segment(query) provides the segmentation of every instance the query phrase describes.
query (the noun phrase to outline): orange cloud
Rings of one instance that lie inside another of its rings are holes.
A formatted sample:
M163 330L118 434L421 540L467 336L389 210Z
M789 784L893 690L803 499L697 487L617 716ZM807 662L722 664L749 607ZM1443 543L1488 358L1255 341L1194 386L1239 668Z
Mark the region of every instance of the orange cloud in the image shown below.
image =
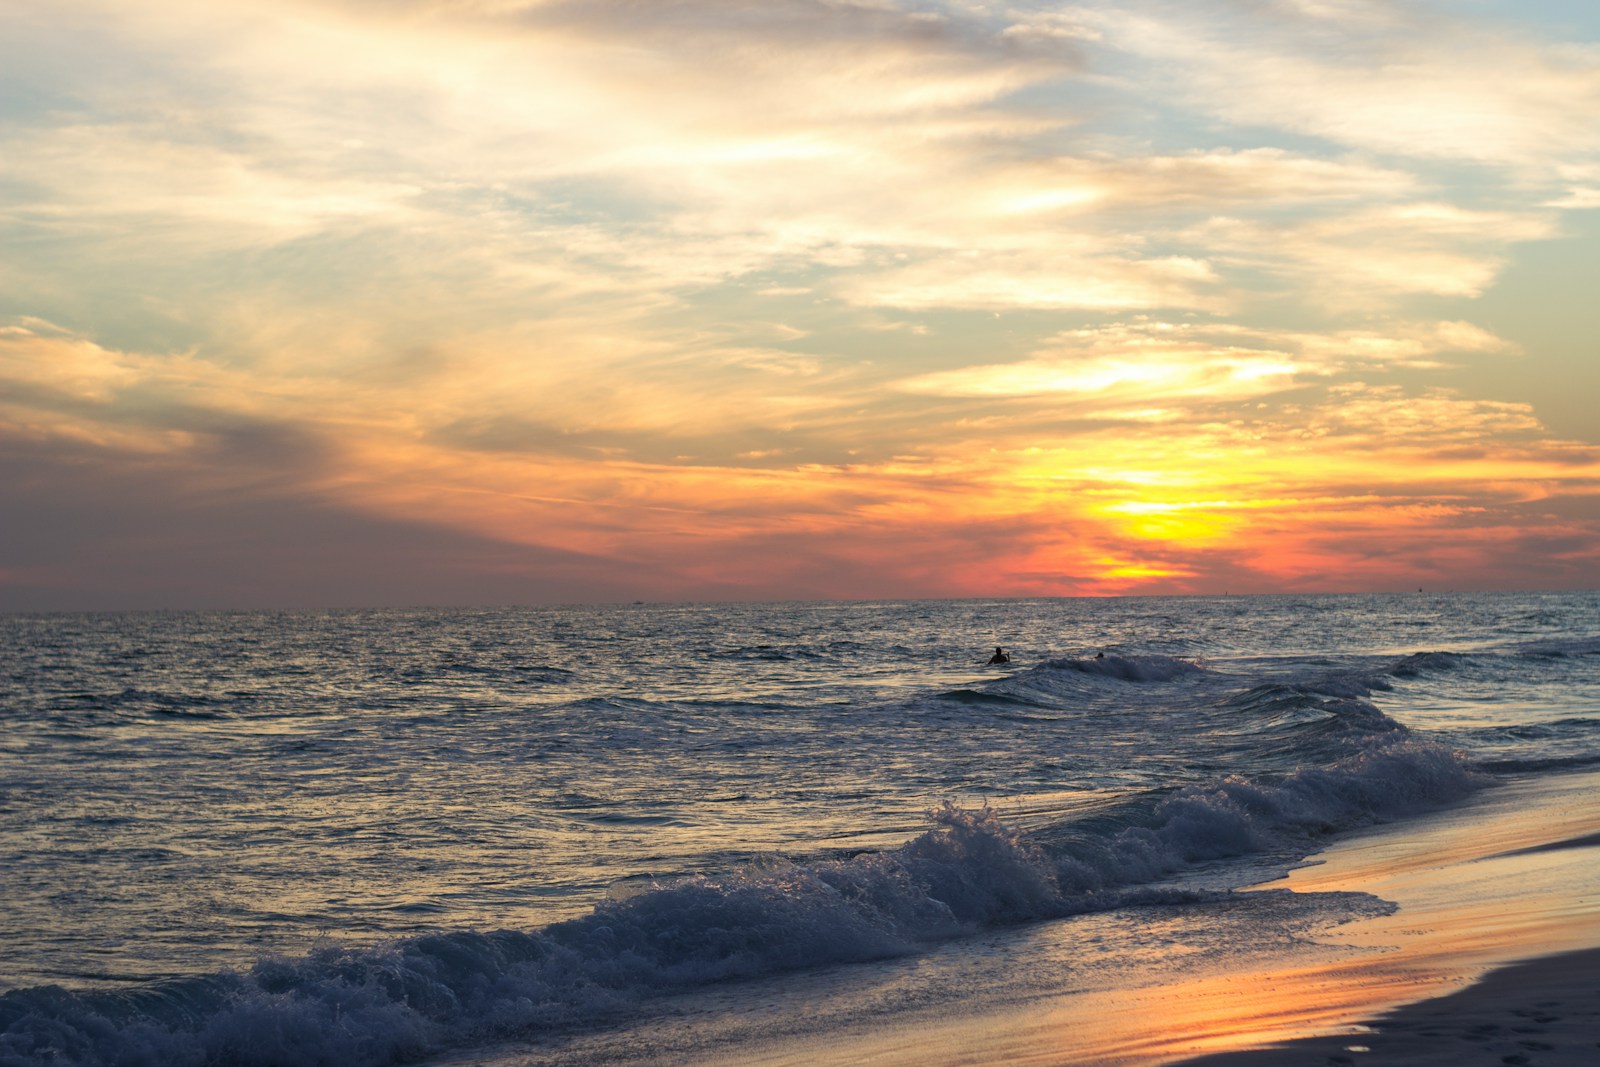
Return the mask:
M155 357L116 352L37 322L0 332L0 369L7 386L0 433L92 449L105 465L160 463L193 492L250 486L384 519L449 529L525 551L602 560L650 577L637 582L651 596L690 596L707 589L779 595L1107 593L1309 586L1350 589L1487 575L1516 580L1503 558L1510 545L1545 545L1536 573L1574 576L1600 559L1593 502L1600 493L1600 449L1547 439L1527 406L1338 380L1311 398L1257 407L1281 382L1243 389L1196 389L1175 369L1166 390L1086 364L1095 390L1161 397L1172 416L1152 423L1109 416L1051 432L1047 407L1083 381L984 391L965 378L934 379L923 407L869 431L900 444L894 455L824 464L790 460L781 448L745 467L734 450L701 458L670 455L672 443L690 431L681 421L628 421L574 449L559 434L467 446L428 427L456 417L470 375L425 404L378 403L381 391L352 397L334 381L263 379L184 356ZM987 426L976 439L961 430L963 404L1028 407L1030 417ZM799 427L838 418L837 402L772 406ZM159 384L168 402L152 409L143 399ZM987 369L976 382L1011 381ZM1218 352L1196 347L1196 366ZM672 386L692 393L693 377Z
M1600 187L1593 66L1550 30L1373 3L1238 5L1202 18L1180 5L1084 4L1040 14L977 5L524 3L87 0L68 14L0 15L22 86L3 144L0 287L0 466L9 514L44 508L29 559L0 566L46 584L136 549L109 536L85 546L50 531L115 528L136 511L178 545L228 558L243 515L282 514L452 556L449 572L527 577L527 589L682 597L1127 592L1393 584L1415 569L1458 584L1592 583L1597 526L1595 443L1558 439L1529 404L1472 384L1554 374L1537 330L1502 337L1474 307L1532 242L1554 242Z

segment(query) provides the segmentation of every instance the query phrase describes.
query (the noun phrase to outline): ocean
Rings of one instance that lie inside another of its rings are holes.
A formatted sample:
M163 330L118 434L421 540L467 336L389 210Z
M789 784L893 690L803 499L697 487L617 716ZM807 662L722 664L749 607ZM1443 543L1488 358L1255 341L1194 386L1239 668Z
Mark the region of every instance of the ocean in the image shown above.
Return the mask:
M0 615L0 1065L364 1065L467 1062L609 1063L650 1048L663 1063L729 1057L752 1035L1025 1001L1067 980L1092 988L1137 980L1149 967L1284 944L1387 905L1363 894L1240 893L1340 838L1455 806L1512 783L1600 766L1600 592L1417 594L721 604L294 612ZM985 663L999 645L1012 662Z

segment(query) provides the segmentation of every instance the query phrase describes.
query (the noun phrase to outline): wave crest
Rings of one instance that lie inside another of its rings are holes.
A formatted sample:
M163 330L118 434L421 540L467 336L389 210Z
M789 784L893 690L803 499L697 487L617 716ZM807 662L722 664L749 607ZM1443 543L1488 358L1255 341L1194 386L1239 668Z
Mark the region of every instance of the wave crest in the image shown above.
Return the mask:
M1166 682L1203 673L1206 668L1194 662L1162 655L1143 655L1137 656L1105 655L1091 658L1065 658L1046 661L1038 669L1057 671L1072 671L1082 674L1130 682Z

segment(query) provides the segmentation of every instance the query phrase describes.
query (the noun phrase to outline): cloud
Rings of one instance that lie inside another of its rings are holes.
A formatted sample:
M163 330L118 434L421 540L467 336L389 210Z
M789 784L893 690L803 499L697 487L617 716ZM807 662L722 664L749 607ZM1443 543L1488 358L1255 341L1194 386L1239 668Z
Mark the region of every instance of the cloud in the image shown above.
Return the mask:
M65 448L0 436L0 489L8 508L3 568L0 572L0 610L92 610L137 608L338 607L622 601L669 591L648 570L611 557L500 542L416 516L395 519L364 513L298 491L263 494L233 483L228 490L199 493L187 473L118 454Z
M1263 349L1216 346L1190 336L1190 331L1161 324L1152 327L1122 326L1080 331L1061 337L1049 351L1019 363L972 367L920 376L899 383L908 392L961 397L1068 397L1123 405L1156 401L1189 403L1197 399L1238 399L1285 390L1303 370L1287 353Z
M275 380L177 357L117 352L37 321L0 334L0 369L7 378L0 430L10 480L4 491L32 515L6 561L13 604L38 604L53 587L73 603L90 603L98 586L134 603L206 602L199 584L158 587L137 577L195 557L194 575L271 603L376 595L388 567L419 570L413 580L392 577L382 602L488 596L496 588L539 599L770 595L907 595L918 589L1021 593L1204 588L1220 574L1277 585L1323 580L1341 546L1368 536L1437 559L1427 540L1444 529L1482 565L1515 521L1580 539L1569 566L1589 564L1580 541L1596 520L1571 503L1597 493L1596 449L1548 440L1528 407L1351 379L1387 350L1414 356L1457 346L1498 350L1492 335L1456 322L1351 338L1346 346L1312 335L1142 322L1061 334L1031 362L892 383L903 403L875 399L867 382L791 411L786 429L754 419L569 429L516 417L514 404L471 418L449 402L394 408L308 382L264 402ZM1344 589L1396 574L1375 556L1333 584ZM1123 409L1139 403L1165 408L1165 419L1128 419ZM694 374L657 384L693 396ZM53 523L76 524L77 537L51 540ZM182 524L183 535L161 540L162 522ZM319 594L307 573L331 575Z
M28 495L56 478L87 493L85 522L128 509L155 539L162 506L227 539L229 506L254 519L278 507L302 530L340 529L326 566L368 532L413 562L437 544L467 588L492 571L536 588L684 595L935 590L1007 592L1201 588L1218 575L1278 583L1333 579L1340 542L1312 522L1429 552L1428 533L1478 545L1449 566L1484 566L1518 520L1568 546L1592 527L1593 443L1555 440L1530 406L1473 395L1473 374L1511 360L1520 375L1544 372L1539 345L1495 334L1470 303L1597 187L1591 49L1400 2L999 5L874 2L609 2L87 2L44 13L0 12L12 48L0 186L0 441L15 460L10 491L69 522L67 498ZM67 584L105 544L28 557ZM1381 562L1362 554L1349 580L1377 580ZM217 547L212 579L248 560ZM114 489L144 485L148 507Z
M1285 290L1331 306L1419 294L1475 295L1493 282L1510 243L1550 235L1549 221L1511 207L1494 213L1439 202L1419 175L1360 156L1221 144L1171 152L1086 130L1101 108L1089 91L1130 28L1154 28L1145 49L1156 58L1189 22L1179 12L1145 5L1124 21L1093 6L1005 23L973 11L797 1L774 4L368 4L110 5L80 41L81 21L30 28L42 55L72 51L76 64L21 68L40 83L70 86L71 114L44 110L7 147L5 169L25 193L10 214L49 267L93 251L101 266L70 289L47 289L49 271L16 278L34 302L21 310L75 320L89 302L126 304L147 278L168 304L224 273L298 279L303 290L448 310L429 288L469 294L483 316L553 315L561 302L593 302L595 318L615 321L617 300L639 315L671 308L690 290L774 271L781 287L814 287L867 309L1235 309L1263 271ZM1239 50L1328 20L1317 9L1284 9L1229 45ZM1186 53L1181 72L1204 71L1208 58Z
M861 305L899 308L1062 309L1123 310L1180 306L1197 307L1215 306L1203 291L1217 279L1208 263L1186 257L1136 259L1108 256L1079 258L1040 249L1026 251L932 257L916 265L856 277L840 287L845 297Z
M1600 133L1587 118L1600 104L1600 71L1593 46L1540 38L1523 28L1412 3L1370 2L1182 5L1164 2L1084 5L1081 16L1110 46L1135 56L1154 91L1171 94L1195 109L1239 125L1296 131L1340 144L1405 157L1476 161L1507 167L1534 181L1538 170L1564 160L1589 157L1600 147Z
M1555 220L1536 211L1475 211L1442 204L1412 203L1374 208L1366 205L1345 213L1311 216L1287 222L1220 216L1210 218L1189 233L1190 241L1210 248L1218 265L1267 275L1307 305L1338 312L1392 308L1417 295L1478 297L1495 282L1514 243L1555 236Z
M910 393L954 397L1071 397L1087 411L1122 408L1129 404L1160 403L1185 407L1271 395L1345 371L1367 368L1439 368L1438 357L1454 353L1511 353L1515 347L1477 326L1466 322L1397 323L1382 331L1361 330L1323 333L1245 328L1233 323L1180 323L1143 319L1061 333L1024 361L957 368L903 379L896 386Z

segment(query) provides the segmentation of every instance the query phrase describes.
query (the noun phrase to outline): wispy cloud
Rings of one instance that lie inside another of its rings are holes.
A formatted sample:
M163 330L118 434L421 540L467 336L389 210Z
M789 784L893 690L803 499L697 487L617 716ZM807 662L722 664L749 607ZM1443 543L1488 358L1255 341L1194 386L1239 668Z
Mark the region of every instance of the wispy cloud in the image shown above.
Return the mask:
M1388 583L1424 556L1465 583L1576 582L1596 558L1594 442L1561 440L1520 394L1483 395L1486 367L1550 377L1539 335L1499 329L1475 307L1532 244L1559 240L1600 187L1596 51L1509 7L1365 2L987 4L840 0L612 2L87 0L56 11L0 9L10 52L0 164L0 447L16 500L49 483L82 487L81 512L112 528L137 482L151 532L161 509L206 517L179 541L227 541L227 510L272 507L402 545L441 545L454 575L521 575L522 588L609 596L1075 592ZM45 591L89 554L0 564ZM1507 562L1508 551L1559 544L1536 561Z
M1111 47L1138 58L1141 72L1157 76L1150 88L1186 103L1200 113L1242 125L1304 133L1338 144L1401 156L1478 161L1506 167L1531 179L1554 162L1591 157L1600 146L1600 133L1582 117L1600 103L1600 76L1594 43L1567 43L1503 21L1481 21L1432 5L1404 0L1190 4L1153 0L1084 6L1080 17Z

